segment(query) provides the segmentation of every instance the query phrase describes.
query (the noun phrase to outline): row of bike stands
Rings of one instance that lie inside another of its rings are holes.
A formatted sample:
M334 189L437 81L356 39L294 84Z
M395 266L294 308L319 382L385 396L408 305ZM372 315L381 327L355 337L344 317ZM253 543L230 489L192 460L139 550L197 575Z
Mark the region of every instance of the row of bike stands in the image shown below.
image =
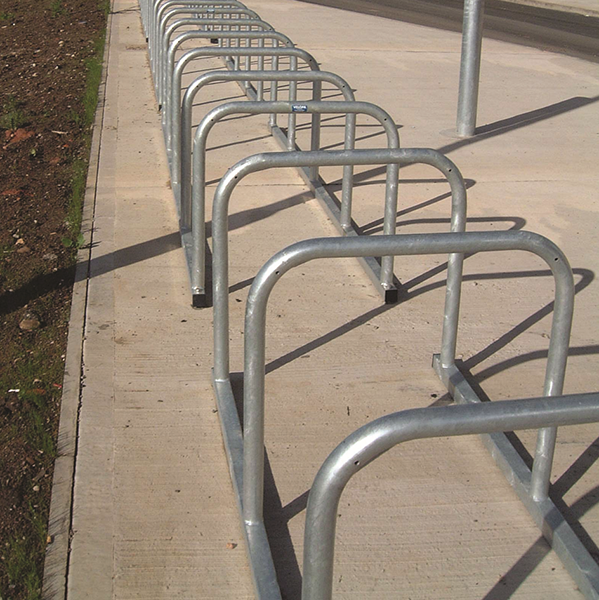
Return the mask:
M321 258L357 257L366 260L366 268L372 272L372 257L383 257L375 279L387 302L397 300L393 285L393 256L448 254L447 282L440 354L433 356L433 367L457 405L413 410L388 415L367 424L342 441L320 468L309 495L306 520L302 596L303 600L329 599L332 595L334 544L338 500L352 475L400 442L418 438L478 434L586 598L599 598L599 568L549 496L549 485L558 426L599 421L599 394L562 395L572 319L574 291L572 272L564 254L547 238L525 231L466 233L466 189L457 166L441 154L429 149L401 149L392 118L380 107L355 100L347 82L332 73L320 72L312 56L291 46L288 38L273 35L270 27L237 2L169 1L160 3L150 0L141 7L159 100L162 106L165 137L196 305L205 300L205 189L206 139L213 125L231 114L266 114L272 134L286 151L249 156L230 168L220 181L214 195L212 217L212 272L214 339L213 381L220 419L257 596L262 599L281 599L264 522L263 505L264 481L265 346L267 305L270 293L286 271ZM543 394L541 398L484 403L455 363L462 281L464 254L516 250L535 254L547 263L555 279L555 302ZM271 258L254 278L247 300L244 333L243 421L241 425L233 393L229 363L228 214L232 192L245 176L269 168L296 167L337 223L343 237L309 239L287 247ZM399 166L426 163L440 170L451 186L451 232L443 234L394 235ZM355 165L385 165L387 169L383 236L358 237L351 219L352 176ZM251 101L223 103L203 117L192 140L191 105L201 87L217 81L236 81ZM387 148L355 151L355 115L364 113L377 118L387 133ZM345 115L344 151L319 151L319 115L333 113ZM184 32L185 40L208 39L219 46L190 50L177 62L175 51L181 44L166 24L171 17L191 13L195 16L184 24L201 26L201 32ZM185 65L199 56L220 57L228 70L207 73L190 85L182 100L181 79ZM532 428L539 429L533 467L530 469L502 432ZM340 204L328 195L317 169L324 166L344 166L342 197ZM300 151L295 144L295 115L299 112L312 114L311 150ZM335 84L345 101L321 101L321 83ZM298 81L312 83L312 100L298 103L295 96ZM279 82L289 82L289 100L282 101L277 98ZM277 127L277 114L289 114L287 132ZM264 100L264 81L271 83L269 101ZM253 57L262 58L257 71L251 71ZM309 71L298 71L298 59L303 60ZM288 61L289 69L280 71L282 57ZM265 58L269 58L272 70L264 71ZM250 47L255 39L262 47ZM268 39L274 47L263 47Z
M320 73L316 60L308 52L292 46L292 42L249 12L244 13L237 3L171 0L143 11L158 101L161 107L173 189L180 215L181 233L190 271L193 305L199 307L206 305L205 261L197 249L202 248L205 237L203 222L203 206L197 208L198 218L192 219L192 209L203 203L203 186L194 186L195 200L191 200L191 180L202 181L204 160L194 151L196 170L191 172L189 145L191 126L188 121L194 97L202 86L215 81L237 81L249 99L262 102L261 108L253 106L253 114L269 114L269 126L274 138L286 150L296 150L296 113L312 113L310 150L319 149L320 114L340 111L346 118L344 148L353 149L355 137L355 115L360 112L371 115L374 111L385 114L380 120L387 132L388 148L398 148L399 140L391 118L378 107L355 102L350 86L334 73ZM341 208L326 190L315 166L300 172L344 235L357 235L351 219L351 204L353 165L346 165L343 176ZM373 258L362 261L367 272L387 302L397 302L397 289L393 279L392 257L385 257L382 268ZM181 104L182 73L190 62L201 57L220 57L228 70L209 73L210 78L201 78L190 85ZM385 234L394 233L397 183L388 183L386 198ZM323 81L336 86L349 104L319 104ZM178 60L174 60L181 43L194 39L217 41L218 47L200 47L188 51ZM270 82L269 103L278 102L280 81L289 83L288 103L269 104L264 101L264 82ZM296 103L298 81L313 83L312 103ZM176 28L195 25L202 27L202 31L187 31L173 40L172 35ZM286 132L277 125L276 114L289 113ZM182 19L169 23L173 16L194 12L195 19ZM397 181L396 165L389 165L388 182ZM258 70L250 72L252 58L257 58ZM272 69L264 71L264 59L269 59ZM305 73L298 71L303 64L311 72ZM227 10L231 10L228 18L222 18ZM237 107L231 106L228 110L235 111ZM259 47L251 47L256 41ZM264 46L269 41L272 47Z

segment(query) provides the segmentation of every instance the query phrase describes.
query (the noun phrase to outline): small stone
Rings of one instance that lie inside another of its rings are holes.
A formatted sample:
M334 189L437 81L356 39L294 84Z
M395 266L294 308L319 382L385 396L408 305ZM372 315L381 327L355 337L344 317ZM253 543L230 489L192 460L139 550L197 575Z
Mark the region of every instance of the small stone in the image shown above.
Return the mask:
M53 543L53 537L50 535L48 535L47 538L47 544L49 544Z
M27 246L23 246L19 248L15 251L19 254L27 254L31 252L30 248Z
M18 238L16 242L15 241L15 245L20 246L25 245L25 242L23 238Z
M229 542L226 544L226 548L230 550L235 549L238 545L237 543Z
M39 492L40 488L38 485L34 485L36 486L33 486L33 491L35 492Z
M31 331L36 329L40 326L40 322L38 318L35 314L28 312L23 317L19 324L20 329L24 331Z
M58 259L57 255L53 253L48 253L43 256L43 260L48 261L53 261Z

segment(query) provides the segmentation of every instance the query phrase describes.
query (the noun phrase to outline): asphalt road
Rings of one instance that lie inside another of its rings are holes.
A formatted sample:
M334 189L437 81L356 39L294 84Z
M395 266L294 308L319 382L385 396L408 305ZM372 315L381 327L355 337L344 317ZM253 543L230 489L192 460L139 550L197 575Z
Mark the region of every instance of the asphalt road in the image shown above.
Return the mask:
M568 54L599 63L599 19L572 13L564 13L560 11L523 5L497 0L486 0L485 5L484 36L505 41ZM305 2L333 7L371 15L453 31L462 31L463 0L299 0Z

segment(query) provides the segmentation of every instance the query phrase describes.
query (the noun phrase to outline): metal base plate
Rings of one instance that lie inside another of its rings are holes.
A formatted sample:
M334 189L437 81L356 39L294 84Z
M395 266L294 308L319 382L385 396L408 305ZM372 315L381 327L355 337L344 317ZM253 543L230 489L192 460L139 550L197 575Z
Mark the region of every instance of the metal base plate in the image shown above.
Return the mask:
M242 430L230 380L217 380L213 378L213 384L216 396L219 416L230 472L246 542L246 547L256 593L256 597L260 600L281 600L281 594L278 585L273 561L264 523L246 523L243 518L242 496L243 468L243 441Z

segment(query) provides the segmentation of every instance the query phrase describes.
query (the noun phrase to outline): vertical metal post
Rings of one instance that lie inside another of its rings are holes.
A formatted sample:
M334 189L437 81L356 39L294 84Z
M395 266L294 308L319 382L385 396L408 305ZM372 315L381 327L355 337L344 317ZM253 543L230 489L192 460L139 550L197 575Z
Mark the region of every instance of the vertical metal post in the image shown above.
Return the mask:
M289 151L296 151L296 113L290 112L288 118L287 147ZM290 81L289 86L289 101L294 103L297 99L297 82ZM290 71L297 71L298 67L297 58L292 56L290 59Z
M264 84L262 80L256 82L257 96L257 100L262 101L264 98L263 89L264 91ZM264 57L259 55L258 60L257 69L260 71L264 71ZM258 40L258 48L264 48L264 41L262 38Z
M320 150L321 119L321 114L316 112L312 115L311 130L311 138L310 151L316 151ZM322 85L320 81L314 81L313 86L312 101L320 101L322 96ZM315 183L318 179L319 175L319 166L314 166L309 168L311 178Z
M270 93L269 97L270 101L278 101L278 81L272 81L270 87ZM274 71L279 71L279 56L273 56L272 59L271 69ZM269 125L271 128L277 126L277 115L274 113L270 115L269 121ZM274 47L278 49L279 45L278 40L274 40Z
M351 217L354 179L354 169L352 165L346 165L343 167L342 186L342 192L340 216L340 224L344 231L349 232L352 228L352 222ZM346 114L345 119L345 128L344 149L351 150L355 149L356 122L356 114Z
M478 93L484 10L484 0L464 0L462 47L457 118L457 133L459 137L469 137L474 135L476 127Z

